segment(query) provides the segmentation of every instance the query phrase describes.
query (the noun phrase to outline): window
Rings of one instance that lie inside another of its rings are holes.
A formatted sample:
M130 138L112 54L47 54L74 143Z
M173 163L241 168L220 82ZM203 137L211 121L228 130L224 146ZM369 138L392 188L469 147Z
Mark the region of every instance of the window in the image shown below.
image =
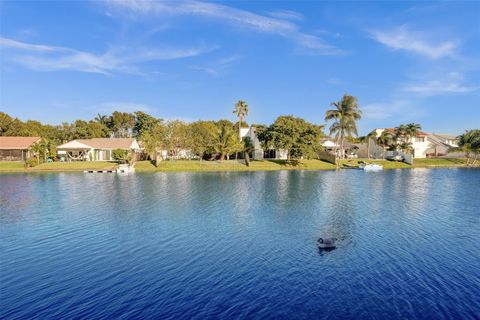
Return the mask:
M416 142L425 142L425 138L423 137L416 137Z

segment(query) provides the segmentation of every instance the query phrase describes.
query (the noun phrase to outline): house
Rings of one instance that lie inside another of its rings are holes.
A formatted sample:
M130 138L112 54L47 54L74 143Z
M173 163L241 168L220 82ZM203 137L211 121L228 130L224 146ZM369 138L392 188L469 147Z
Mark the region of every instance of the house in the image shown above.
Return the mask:
M248 137L251 141L253 145L254 149L251 155L251 158L256 160L267 159L280 159L284 160L287 159L287 151L282 149L277 149L279 150L274 149L264 150L262 147L260 142L257 137L256 132L256 127L250 127L248 128L240 128L240 139Z
M31 151L32 145L33 145L42 139L39 137L15 137L17 136L9 137L5 137L1 136L0 139L0 161L24 161L28 159L33 156L33 152Z
M112 150L119 149L128 151L139 152L140 148L138 142L133 138L93 138L91 139L81 139L73 140L57 147L57 153L60 157L64 157L66 161L110 161L114 160L112 156Z
M431 148L431 144L427 138L428 134L424 132L419 131L415 137L409 138L405 141L411 143L412 147L413 155L414 158L426 158L429 148ZM396 128L379 128L375 130L378 138L385 130L389 131L393 134L395 134Z
M452 135L444 134L436 134L432 133L427 136L428 141L431 143L431 147L427 151L427 156L437 157L438 156L445 156L454 148L458 147L457 137ZM456 155L459 156L463 156L463 152ZM455 154L449 154L453 156Z

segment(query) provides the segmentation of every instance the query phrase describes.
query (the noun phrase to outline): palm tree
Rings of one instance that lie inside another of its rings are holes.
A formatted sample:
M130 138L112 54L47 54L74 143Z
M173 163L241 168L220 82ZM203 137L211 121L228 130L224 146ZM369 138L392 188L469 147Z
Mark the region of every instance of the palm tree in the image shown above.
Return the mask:
M241 132L242 122L248 114L248 107L247 103L243 100L239 100L235 105L233 111L234 114L238 117L239 121L239 137L240 139Z
M453 149L452 151L456 151L458 150L464 152L467 159L467 166L470 165L470 159L473 152L475 155L474 160L472 164L476 164L478 153L480 153L480 129L475 130L471 130L467 131L463 134L457 137L458 141L458 148Z
M235 131L231 127L227 125L222 125L218 132L217 141L214 148L217 153L220 154L220 161L222 161L231 153L238 150L240 147L240 140L236 136Z
M395 136L390 131L386 130L385 129L377 139L377 141L378 145L382 146L384 150L385 151L388 147L392 146L395 142Z
M336 109L328 110L326 112L325 120L328 121L332 120L334 121L330 128L330 135L335 134L336 144L340 144L341 158L344 158L344 141L346 137L352 137L353 134L358 136L358 130L355 122L361 118L362 113L358 105L357 98L351 95L345 94L340 101L330 103Z
M109 117L105 115L101 115L99 112L95 118L95 122L96 121L106 126L107 126L108 120Z
M405 126L406 130L407 136L411 137L409 138L416 137L421 130L421 125L416 123L410 123Z

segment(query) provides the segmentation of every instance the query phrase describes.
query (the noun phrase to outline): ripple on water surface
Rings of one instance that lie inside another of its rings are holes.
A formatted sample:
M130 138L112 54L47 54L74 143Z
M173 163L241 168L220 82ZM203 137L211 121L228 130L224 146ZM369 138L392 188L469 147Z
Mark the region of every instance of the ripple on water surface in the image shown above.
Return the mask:
M480 196L480 170L416 170L394 170L369 174L353 170L332 172L178 173L139 174L126 176L83 174L18 174L0 175L0 282L1 286L0 318L37 319L77 318L100 319L123 318L201 319L212 318L390 318L473 319L479 316L480 268ZM338 238L336 251L319 252L315 242L319 236Z

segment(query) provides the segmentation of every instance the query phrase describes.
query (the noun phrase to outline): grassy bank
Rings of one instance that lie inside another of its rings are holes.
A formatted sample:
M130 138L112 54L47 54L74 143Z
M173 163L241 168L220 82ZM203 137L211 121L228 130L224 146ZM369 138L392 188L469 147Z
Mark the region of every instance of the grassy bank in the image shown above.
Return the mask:
M96 170L111 170L117 168L117 164L113 162L61 162L43 163L37 166L30 168L25 169L23 162L0 162L0 172L64 172L73 171Z
M318 160L299 160L293 164L289 164L285 161L281 160L274 160L252 161L249 167L245 166L242 161L231 160L221 161L211 161L179 160L177 161L162 161L158 167L156 167L148 161L142 161L137 163L135 168L137 172L148 172L161 171L165 172L192 171L208 172L209 171L261 171L284 170L322 170L335 169L335 166L329 163Z
M227 160L222 162L216 161L179 160L177 161L167 161L161 162L157 168L150 161L141 161L136 163L136 172L172 172L191 171L201 172L224 171L262 171L285 170L331 170L335 169L335 165L319 160L299 160L288 163L284 160L272 160L252 161L250 167L244 166L243 161ZM0 162L0 172L60 172L73 171L96 170L112 170L117 168L117 164L112 162L74 162L62 163L58 162L41 164L32 168L25 169L23 162ZM381 164L386 169L421 168L433 168L466 167L466 159L442 159L415 159L413 167L405 163L382 160L369 160L365 159L345 160L340 161L342 165L357 166L359 161ZM480 162L476 167L480 167Z

